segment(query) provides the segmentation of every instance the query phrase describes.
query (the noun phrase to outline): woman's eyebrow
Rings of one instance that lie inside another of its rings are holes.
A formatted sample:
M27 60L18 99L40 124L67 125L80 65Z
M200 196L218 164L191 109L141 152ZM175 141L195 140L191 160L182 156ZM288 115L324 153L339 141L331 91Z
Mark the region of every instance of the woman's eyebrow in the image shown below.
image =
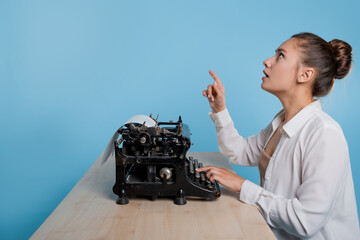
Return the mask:
M279 50L280 51L286 52L287 51L281 48L279 48L275 50L276 54Z

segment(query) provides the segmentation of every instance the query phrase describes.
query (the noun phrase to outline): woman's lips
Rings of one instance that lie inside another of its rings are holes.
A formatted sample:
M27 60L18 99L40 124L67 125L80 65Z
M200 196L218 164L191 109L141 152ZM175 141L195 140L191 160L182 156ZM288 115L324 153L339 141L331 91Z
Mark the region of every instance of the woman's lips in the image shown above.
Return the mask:
M263 72L267 78L268 76L269 78L269 76L264 69Z
M262 78L263 81L264 79L269 77L265 70L263 70L263 73L266 75L263 77Z

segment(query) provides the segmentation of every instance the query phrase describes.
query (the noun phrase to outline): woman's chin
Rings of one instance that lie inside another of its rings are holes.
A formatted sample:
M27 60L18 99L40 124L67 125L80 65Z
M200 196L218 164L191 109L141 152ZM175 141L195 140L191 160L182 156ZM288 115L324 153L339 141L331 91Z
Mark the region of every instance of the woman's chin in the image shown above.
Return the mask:
M273 90L272 92L271 89L266 86L266 83L263 82L261 85L261 88L266 91L273 94Z
M261 88L266 91L267 91L266 85L264 81L263 81L261 85Z

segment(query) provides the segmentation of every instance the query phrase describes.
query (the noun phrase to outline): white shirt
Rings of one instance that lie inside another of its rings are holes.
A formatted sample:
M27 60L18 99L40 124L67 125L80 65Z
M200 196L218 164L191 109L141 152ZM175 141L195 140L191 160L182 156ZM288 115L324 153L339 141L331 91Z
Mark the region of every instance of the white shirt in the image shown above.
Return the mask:
M360 239L360 232L355 195L347 143L341 128L335 120L321 110L320 100L315 100L300 111L280 129L282 136L269 162L264 179L260 179L260 186L247 180L243 183L240 195L240 200L257 208L263 216L278 239L345 239ZM247 166L257 166L259 157L267 142L284 118L284 110L280 111L266 128L261 130L258 134L245 139L239 135L229 114L227 109L220 112L209 114L215 124L219 149L222 154L229 157L230 163Z

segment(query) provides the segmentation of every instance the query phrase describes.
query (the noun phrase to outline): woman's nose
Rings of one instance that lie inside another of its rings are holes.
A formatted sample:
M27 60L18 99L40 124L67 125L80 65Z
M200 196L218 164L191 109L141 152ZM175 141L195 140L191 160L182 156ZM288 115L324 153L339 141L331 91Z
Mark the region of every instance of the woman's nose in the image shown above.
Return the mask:
M270 58L265 60L264 59L263 65L264 63L264 66L269 68L270 66L271 68Z

